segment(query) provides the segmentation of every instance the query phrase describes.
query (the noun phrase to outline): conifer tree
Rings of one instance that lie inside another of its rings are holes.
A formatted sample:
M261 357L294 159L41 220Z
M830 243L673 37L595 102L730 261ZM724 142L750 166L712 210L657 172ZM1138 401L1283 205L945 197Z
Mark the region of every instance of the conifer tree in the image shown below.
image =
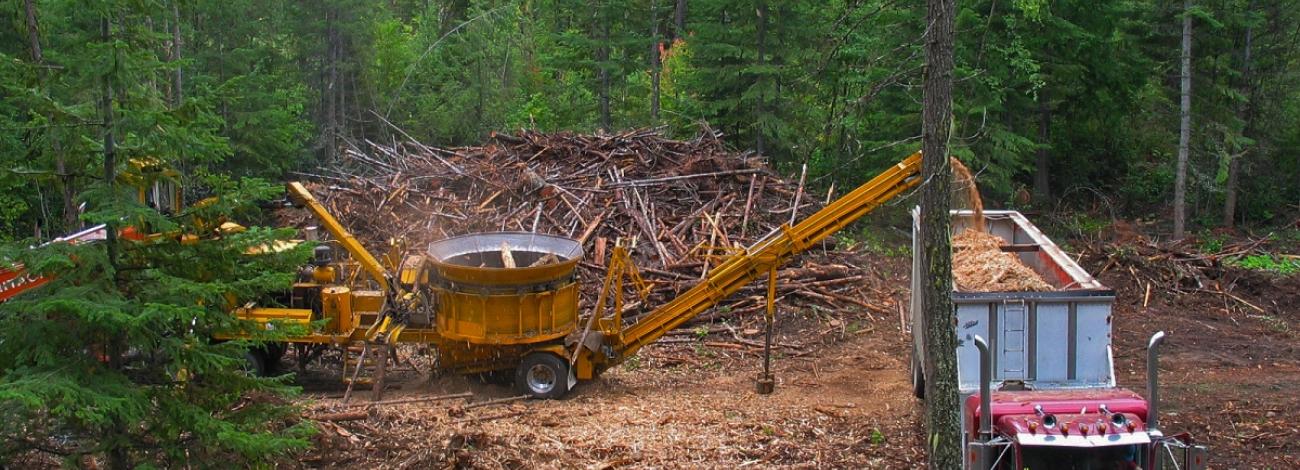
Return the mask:
M116 260L109 259L107 241L80 244L54 243L33 249L11 244L4 253L6 261L23 263L30 272L53 278L47 284L0 305L0 407L7 419L0 423L0 460L15 462L35 451L75 462L84 457L100 458L116 454L115 464L168 466L184 462L271 461L305 445L310 428L302 423L285 428L285 418L295 413L274 396L290 392L280 380L252 377L243 367L246 349L279 337L289 329L265 330L237 322L230 309L289 286L296 268L305 258L304 247L275 253L264 249L291 235L285 231L255 228L239 233L216 235L210 221L249 216L250 202L271 197L274 192L265 182L211 181L221 196L173 217L133 201L134 189L120 185L98 185L89 192L102 203L87 217L96 222L129 221L133 231L148 227L165 235L140 242L118 237ZM247 340L221 341L213 339L240 330L254 335Z
M297 414L276 396L291 392L282 381L253 377L242 370L247 349L281 337L287 329L269 331L238 323L230 310L286 288L306 254L306 246L274 252L264 249L291 235L285 231L253 228L239 233L217 232L218 221L247 220L256 214L254 203L275 196L268 183L208 174L205 169L229 156L229 141L220 135L219 119L201 97L186 97L181 105L167 99L176 65L167 60L161 17L175 13L136 2L107 2L88 9L71 2L44 3L61 23L46 25L61 32L43 51L45 59L60 66L51 70L48 85L18 94L23 83L8 83L5 92L22 96L25 112L14 113L40 140L56 136L71 156L66 169L80 186L77 201L88 209L76 222L106 225L104 241L73 244L27 239L3 247L0 264L53 280L0 305L0 462L17 465L56 458L75 465L92 458L115 468L209 462L214 466L272 461L307 445L308 424L286 424L286 417ZM185 182L215 197L179 213L166 202L177 197L164 189L161 198L140 198L141 192ZM34 157L27 164L38 174L50 162L44 140L30 142ZM22 76L23 68L7 61L0 74ZM189 175L161 170L190 168ZM233 342L217 340L242 331Z

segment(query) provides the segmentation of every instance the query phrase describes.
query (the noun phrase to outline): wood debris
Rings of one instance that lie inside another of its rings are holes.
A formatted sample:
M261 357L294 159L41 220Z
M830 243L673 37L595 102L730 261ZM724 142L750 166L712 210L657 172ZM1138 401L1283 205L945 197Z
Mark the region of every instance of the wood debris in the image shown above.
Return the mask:
M707 129L692 140L670 140L658 129L640 129L613 134L591 135L525 131L512 135L494 134L485 146L440 148L409 141L389 144L365 141L346 151L343 159L307 175L310 188L351 231L377 252L387 248L378 244L393 238L405 239L415 251L435 240L476 232L523 231L565 236L581 240L587 257L579 266L587 308L605 275L602 245L618 239L635 240L633 259L652 286L651 297L624 315L630 319L686 290L728 256L770 234L796 215L799 220L820 208L820 202L801 197L803 189L779 177L755 154L730 152L722 146L718 133ZM852 277L859 269L843 264L850 254L821 248L780 270L781 281L796 288L782 288L786 301L801 306L816 305L828 310L866 308L862 282L823 283L817 282ZM762 305L760 299L738 296L717 310L735 315L757 312ZM278 213L284 226L313 225L305 212L287 209ZM501 252L504 265L516 261L507 248ZM543 258L533 266L552 262Z
M953 238L953 272L958 290L974 292L1045 291L1055 290L1053 286L1047 282L1035 271L1021 262L1015 254L1003 252L1000 247L1005 243L1001 238L982 231L968 229Z

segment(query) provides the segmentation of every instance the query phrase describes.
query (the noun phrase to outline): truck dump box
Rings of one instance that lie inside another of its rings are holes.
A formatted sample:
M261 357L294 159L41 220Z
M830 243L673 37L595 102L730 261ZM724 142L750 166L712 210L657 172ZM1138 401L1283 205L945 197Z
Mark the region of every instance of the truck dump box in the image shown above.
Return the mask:
M959 389L964 396L979 390L979 353L972 340L976 334L987 338L993 358L993 384L1020 383L1030 390L1114 387L1111 347L1111 315L1114 291L1103 286L1071 259L1021 214L1015 211L984 211L984 222L987 232L1004 240L1002 251L1012 253L1055 288L1049 292L966 292L954 290L951 295L957 318ZM913 367L914 382L923 377L920 358L924 357L922 306L918 295L913 295L911 304L914 346ZM923 273L920 259L919 210L913 210L913 293L919 290ZM976 221L971 211L952 211L952 229L954 236L973 226Z

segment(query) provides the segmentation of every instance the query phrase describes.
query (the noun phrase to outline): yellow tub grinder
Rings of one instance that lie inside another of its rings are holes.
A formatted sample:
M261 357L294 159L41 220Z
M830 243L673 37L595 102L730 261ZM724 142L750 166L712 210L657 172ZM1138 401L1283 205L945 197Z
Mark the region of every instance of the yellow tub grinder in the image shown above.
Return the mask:
M592 379L754 281L768 278L768 319L772 318L776 267L918 183L920 155L916 153L792 227L786 225L716 265L697 285L626 325L622 317L622 286L629 280L643 293L647 291L624 246L614 247L603 286L592 311L579 322L579 284L575 270L584 253L580 243L571 239L541 234L507 232L464 235L433 242L422 254L410 255L400 241L381 260L372 255L299 183L289 183L288 192L292 202L311 211L331 238L317 248L314 262L303 269L284 307L244 306L235 315L268 328L280 323L298 324L310 332L286 339L298 347L300 365L332 346L345 348L344 377L356 384L371 349L375 390L381 393L388 346L397 343L424 343L435 354L436 370L460 373L506 372L522 392L540 398L555 398L565 394L580 380ZM270 367L284 348L268 347L253 354L260 372ZM771 383L767 372L759 384Z

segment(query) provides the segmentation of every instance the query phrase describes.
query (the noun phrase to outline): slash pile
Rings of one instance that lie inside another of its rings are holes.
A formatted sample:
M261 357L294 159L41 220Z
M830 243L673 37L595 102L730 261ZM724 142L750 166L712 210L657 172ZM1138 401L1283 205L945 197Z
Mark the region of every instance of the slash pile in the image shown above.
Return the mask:
M770 170L758 155L726 151L717 132L707 129L692 140L670 140L657 129L642 129L613 134L542 133L526 131L512 135L494 134L483 147L438 148L411 141L383 144L368 141L347 150L342 161L307 176L310 188L359 239L377 247L390 238L404 238L417 253L430 241L463 234L490 231L521 231L566 236L580 240L586 252L582 275L585 301L593 300L605 273L603 266L616 241L636 245L632 252L636 266L652 285L651 297L643 304L631 305L627 316L636 316L637 309L658 305L690 287L724 257L791 222L796 200L799 220L820 206L800 185L790 184ZM816 253L781 271L782 287L778 295L834 309L855 306L888 314L893 311L864 301L865 281L859 269L847 264L852 254L817 249ZM752 286L728 306L701 317L706 319L758 310L762 306L760 286ZM286 210L278 214L286 226L305 226L313 223L304 211Z

